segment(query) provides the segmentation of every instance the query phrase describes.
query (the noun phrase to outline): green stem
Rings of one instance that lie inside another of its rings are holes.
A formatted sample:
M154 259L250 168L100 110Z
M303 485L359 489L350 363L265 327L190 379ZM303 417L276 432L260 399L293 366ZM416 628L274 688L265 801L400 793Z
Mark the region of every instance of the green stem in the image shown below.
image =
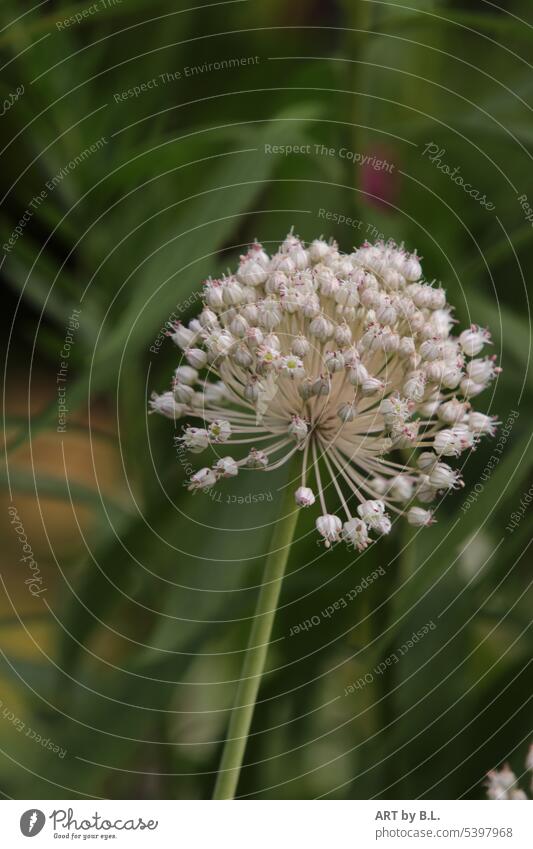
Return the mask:
M255 613L229 724L228 731L213 795L213 799L234 799L259 688L263 673L282 583L298 516L298 510L295 506L290 474L277 523L274 528L270 550L266 561L263 579L257 602Z

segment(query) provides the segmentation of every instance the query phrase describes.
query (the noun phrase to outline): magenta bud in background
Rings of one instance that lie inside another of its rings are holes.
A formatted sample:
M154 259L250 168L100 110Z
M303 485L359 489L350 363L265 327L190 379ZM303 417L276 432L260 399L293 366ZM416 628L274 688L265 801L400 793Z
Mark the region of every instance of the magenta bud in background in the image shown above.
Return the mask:
M364 200L370 205L382 209L390 209L390 205L395 203L398 196L400 182L397 163L397 154L393 148L385 146L375 146L364 151L362 158L360 177L360 187L364 195Z

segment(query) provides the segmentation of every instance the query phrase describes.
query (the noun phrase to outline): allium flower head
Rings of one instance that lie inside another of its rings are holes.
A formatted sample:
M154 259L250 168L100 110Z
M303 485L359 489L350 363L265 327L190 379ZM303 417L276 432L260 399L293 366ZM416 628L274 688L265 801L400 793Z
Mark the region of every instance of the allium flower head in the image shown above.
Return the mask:
M403 516L418 529L434 522L429 504L439 494L462 485L460 474L447 463L473 447L483 435L494 436L496 421L472 409L472 400L500 372L492 359L478 356L490 340L489 332L474 325L454 337L452 312L443 289L424 281L419 257L392 242L365 243L350 254L341 254L335 242L316 238L308 247L291 232L272 257L256 241L242 258L235 273L204 283L204 309L187 327L176 323L168 334L183 352L171 390L151 397L151 409L170 418L200 419L200 427L186 426L178 441L193 452L215 451L213 466L202 468L190 481L191 490L210 488L219 477L232 477L248 468L265 471L278 468L296 454L302 462L294 502L301 507L321 506L315 527L327 548L340 539L362 551L374 537L389 533L394 516ZM224 456L218 455L218 446L223 444Z

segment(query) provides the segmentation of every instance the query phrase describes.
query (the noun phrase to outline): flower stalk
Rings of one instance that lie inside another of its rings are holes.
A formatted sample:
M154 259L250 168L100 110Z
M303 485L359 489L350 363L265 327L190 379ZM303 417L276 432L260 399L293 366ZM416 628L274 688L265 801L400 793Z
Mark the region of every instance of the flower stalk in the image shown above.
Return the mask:
M236 791L255 707L264 669L283 579L297 522L298 514L290 484L286 488L278 520L274 528L270 550L266 560L264 573L245 656L237 689L214 791L213 799L234 799Z

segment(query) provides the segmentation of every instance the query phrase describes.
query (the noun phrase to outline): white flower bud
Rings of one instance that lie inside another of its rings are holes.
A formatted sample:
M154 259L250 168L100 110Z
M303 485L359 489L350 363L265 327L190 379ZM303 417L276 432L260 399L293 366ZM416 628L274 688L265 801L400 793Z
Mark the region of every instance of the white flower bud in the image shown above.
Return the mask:
M233 360L241 367L247 369L253 364L253 357L246 345L242 344L237 347L233 353Z
M362 363L356 361L349 371L348 378L350 383L354 386L358 387L362 386L364 382L369 380L370 377L366 368Z
M341 404L338 408L337 413L338 418L343 422L346 423L350 422L354 420L356 415L355 402L349 402Z
M314 239L309 248L309 258L314 263L318 263L328 256L331 249L327 242L321 239Z
M242 339L246 336L246 332L248 328L248 323L242 314L237 314L232 320L229 325L229 329L234 336Z
M217 477L214 471L209 468L203 468L191 476L188 489L192 491L209 489L215 485L217 481Z
M199 453L207 448L209 444L209 435L207 430L203 428L189 427L185 429L183 436L180 439L184 444L187 449L194 453Z
M185 350L185 355L188 363L195 369L202 369L206 365L207 361L207 355L205 351L199 348L189 348Z
M407 513L407 520L409 524L415 527L426 527L432 524L434 521L432 512L417 506L412 506Z
M471 412L468 417L468 427L475 435L488 435L492 437L495 435L498 423L495 417L492 417L479 412Z
M303 486L300 486L295 493L295 499L297 506L303 507L312 506L315 502L315 496L311 488Z
M224 478L229 478L237 476L238 472L238 466L235 460L230 456L221 458L215 463L214 468L218 476Z
M406 475L396 475L390 482L389 492L392 498L405 502L410 500L413 494L413 490L414 488L412 480Z
M460 389L463 396L467 398L471 398L475 397L485 390L486 385L477 383L472 380L466 378L461 381L460 385Z
M459 485L461 485L459 481L460 476L458 472L445 464L437 463L430 472L429 477L429 484L437 489L446 489L455 488Z
M334 326L331 321L322 315L317 315L311 322L309 326L309 332L322 342L324 342L333 335L334 330Z
M347 280L341 282L334 294L335 301L341 308L346 307L356 307L359 303L359 295L357 287L353 282Z
M335 373L344 370L345 366L344 358L342 354L338 351L334 351L330 352L327 352L325 356L325 363L327 370L331 373Z
M360 387L361 394L365 397L369 397L379 392L383 392L385 385L382 381L377 378L373 377L369 377L363 381Z
M241 309L240 316L246 321L248 325L254 325L257 323L259 314L258 309L256 303L246 303ZM248 332L247 330L245 336Z
M276 299L272 297L268 297L258 303L258 323L269 332L279 325L282 319L282 312L280 302Z
M173 387L173 396L176 402L185 405L190 404L195 393L193 388L190 385L174 382Z
M192 344L197 334L193 331L185 327L182 323L178 321L172 327L172 332L168 333L173 342L179 347L183 349L187 348L188 346Z
M403 264L402 271L404 277L409 282L418 280L422 275L422 271L420 263L416 254L412 254L407 258Z
M310 378L305 378L297 385L298 393L303 400L306 401L314 395L314 381Z
M342 530L342 536L348 545L351 545L361 551L365 549L370 542L367 526L363 520L354 518L344 523Z
M301 444L306 440L308 433L308 426L304 419L298 416L293 416L292 420L288 428L289 435L294 438L297 443Z
M352 332L349 326L344 322L337 326L334 333L335 342L342 348L343 348L351 344L352 338Z
M260 386L257 378L254 377L248 381L244 388L244 397L250 402L255 404L258 400L260 396Z
M151 396L149 403L152 412L158 413L168 418L175 420L182 417L185 413L185 405L177 402L172 392L168 392L158 395L154 392Z
M455 424L463 419L469 405L464 402L460 402L458 399L454 398L441 404L438 411L438 416L440 420L448 424Z
M331 547L331 543L339 542L342 525L341 520L334 515L329 514L325 514L316 519L316 527L318 531L323 538L327 548Z
M403 392L407 399L417 402L422 401L425 391L425 378L422 372L418 371L419 372L412 372L404 384L403 388Z
M459 337L459 342L464 353L468 356L474 357L481 351L485 344L490 343L490 334L487 330L480 328L476 325L472 325L471 328L462 332Z
M232 349L235 343L235 340L231 333L226 330L215 330L206 337L205 344L209 351L216 357L224 357L228 355Z
M500 371L495 367L493 358L486 358L484 359L474 359L469 362L466 367L467 377L475 383L486 384Z
M305 337L300 335L295 338L292 343L291 350L293 354L301 358L305 357L308 353L310 349L310 346L308 341Z
M187 385L192 385L197 382L198 378L198 373L196 369L190 366L184 365L185 366L180 366L176 369L174 374L174 378L176 382L183 383Z
M327 375L320 375L312 384L313 395L320 397L321 396L326 396L329 394L331 387L331 381Z
M248 259L241 264L238 270L237 275L240 282L247 286L257 287L266 281L268 275L263 265L253 259Z
M423 472L429 472L437 462L438 458L433 452L428 451L424 451L418 456L417 463L418 468Z
M221 381L214 383L206 383L204 386L204 393L206 404L220 404L228 400L228 391L226 385Z

